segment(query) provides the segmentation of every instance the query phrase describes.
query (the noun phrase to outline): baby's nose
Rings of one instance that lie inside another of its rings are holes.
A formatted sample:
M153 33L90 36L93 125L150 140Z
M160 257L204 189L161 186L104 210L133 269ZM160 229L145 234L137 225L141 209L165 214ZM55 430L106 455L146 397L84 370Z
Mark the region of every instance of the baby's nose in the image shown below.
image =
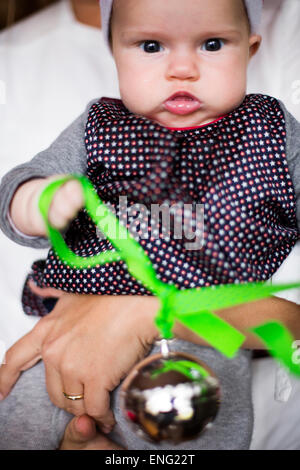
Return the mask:
M167 71L167 79L190 80L198 80L200 75L199 72L199 66L197 58L194 53L182 52L178 53L174 53L170 55Z

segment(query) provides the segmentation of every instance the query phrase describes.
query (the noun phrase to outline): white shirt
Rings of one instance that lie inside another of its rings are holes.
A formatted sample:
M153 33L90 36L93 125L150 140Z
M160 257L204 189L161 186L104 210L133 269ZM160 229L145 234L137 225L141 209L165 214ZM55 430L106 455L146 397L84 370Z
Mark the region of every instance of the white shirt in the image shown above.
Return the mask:
M300 121L300 31L299 23L300 13L300 4L299 0L264 0L264 4L261 27L262 39L263 37L261 48L251 61L248 71L248 93L265 93L273 96L283 101L288 110L292 113L297 120Z

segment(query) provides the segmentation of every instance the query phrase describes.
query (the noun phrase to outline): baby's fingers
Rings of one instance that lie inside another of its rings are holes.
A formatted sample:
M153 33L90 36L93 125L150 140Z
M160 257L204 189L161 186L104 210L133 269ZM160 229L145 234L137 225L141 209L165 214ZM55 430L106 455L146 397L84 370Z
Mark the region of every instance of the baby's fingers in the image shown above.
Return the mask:
M80 208L82 207L84 203L83 192L82 188L79 182L74 180L72 180L63 185L61 189L62 191L63 196L64 196L70 200L76 207Z
M49 220L50 224L56 228L61 229L65 228L69 222L73 219L84 204L84 200L81 185L76 181L69 181L59 189L54 198L50 207L49 212Z

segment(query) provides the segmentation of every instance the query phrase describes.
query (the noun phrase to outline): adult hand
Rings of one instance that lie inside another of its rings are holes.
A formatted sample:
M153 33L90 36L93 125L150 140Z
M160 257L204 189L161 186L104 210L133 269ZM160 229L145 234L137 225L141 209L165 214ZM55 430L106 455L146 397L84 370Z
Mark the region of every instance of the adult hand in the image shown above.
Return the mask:
M40 320L33 329L10 348L6 354L6 364L0 368L0 393L5 397L17 380L21 372L31 367L42 358L45 364L47 390L51 400L55 405L77 416L85 414L95 418L103 432L110 432L115 420L109 406L109 394L119 383L137 361L144 357L150 346L156 338L158 331L154 326L153 319L159 306L158 300L154 297L136 296L100 296L69 294L63 293L52 312ZM71 395L84 394L84 399L75 401L65 398L63 391Z
M119 446L97 431L95 421L87 415L84 415L79 417L73 418L67 426L59 450L123 450L125 449Z

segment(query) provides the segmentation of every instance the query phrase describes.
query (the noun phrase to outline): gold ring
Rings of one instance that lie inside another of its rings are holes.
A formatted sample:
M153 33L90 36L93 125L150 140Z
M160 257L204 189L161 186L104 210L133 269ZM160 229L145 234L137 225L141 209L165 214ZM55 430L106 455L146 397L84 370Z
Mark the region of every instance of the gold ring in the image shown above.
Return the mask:
M63 391L63 394L65 397L66 398L73 401L80 400L82 400L84 398L84 394L80 394L78 395L72 394L70 395L68 394Z

